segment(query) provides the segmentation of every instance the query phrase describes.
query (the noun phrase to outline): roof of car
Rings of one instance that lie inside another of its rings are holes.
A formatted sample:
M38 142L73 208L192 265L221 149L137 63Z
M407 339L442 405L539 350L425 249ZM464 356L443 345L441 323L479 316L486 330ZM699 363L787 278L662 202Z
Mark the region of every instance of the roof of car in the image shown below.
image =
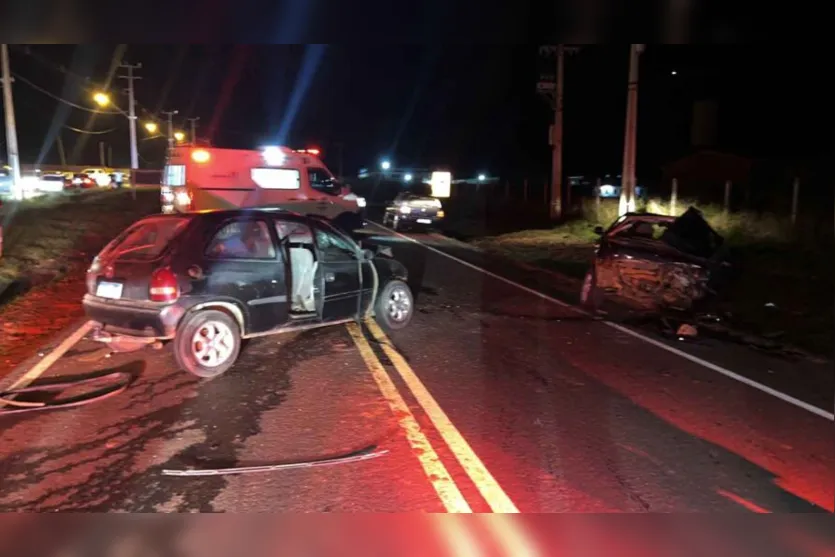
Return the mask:
M212 209L181 213L172 213L152 215L156 218L160 217L175 218L204 218L219 219L232 218L240 216L250 216L254 214L274 215L278 215L289 220L298 221L323 220L316 215L305 215L278 207L254 207L252 208L218 209Z

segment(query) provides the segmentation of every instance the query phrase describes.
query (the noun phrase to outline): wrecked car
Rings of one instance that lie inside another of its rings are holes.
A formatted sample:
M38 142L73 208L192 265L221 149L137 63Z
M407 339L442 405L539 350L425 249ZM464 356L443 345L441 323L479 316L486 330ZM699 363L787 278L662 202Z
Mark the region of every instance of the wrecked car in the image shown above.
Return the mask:
M607 297L637 310L655 312L671 309L688 311L694 310L711 299L724 279L724 269L728 267L723 238L713 230L698 210L692 207L679 217L646 213L631 213L621 216L607 229L598 226L595 231L600 237L592 267L585 276L581 292L581 303L596 310Z
M244 339L338 324L373 317L387 330L406 328L412 317L414 305L405 267L393 258L390 249L384 246L364 248L325 219L305 216L279 209L238 209L148 216L122 232L97 255L87 273L87 292L82 301L87 316L97 324L98 335L137 337L152 342L170 342L178 367L203 378L214 377L227 371L237 359Z

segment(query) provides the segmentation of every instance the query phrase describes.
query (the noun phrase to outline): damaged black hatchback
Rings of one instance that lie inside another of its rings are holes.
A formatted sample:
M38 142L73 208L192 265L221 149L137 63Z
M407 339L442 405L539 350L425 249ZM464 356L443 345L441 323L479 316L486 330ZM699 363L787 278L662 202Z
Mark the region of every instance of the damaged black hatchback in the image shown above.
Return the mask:
M373 317L388 330L406 328L413 314L413 295L407 283L407 269L384 247L365 249L326 220L278 210L249 210L209 211L171 215L157 215L142 219L120 234L97 255L87 273L87 292L82 303L89 318L98 323L103 334L140 337L150 341L170 341L179 367L204 378L225 373L236 361L244 339L348 322Z
M621 216L607 230L597 227L596 232L601 236L592 266L585 277L581 292L581 303L596 309L608 298L638 311L655 312L671 309L688 311L697 309L712 298L724 278L724 269L728 267L723 237L713 230L698 210L692 207L679 217L646 213L631 213Z

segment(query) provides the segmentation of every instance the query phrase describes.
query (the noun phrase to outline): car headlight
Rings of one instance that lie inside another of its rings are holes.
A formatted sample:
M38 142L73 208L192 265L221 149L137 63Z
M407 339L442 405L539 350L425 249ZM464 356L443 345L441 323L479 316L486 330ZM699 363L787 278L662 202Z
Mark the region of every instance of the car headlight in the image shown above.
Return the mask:
M361 208L366 207L366 201L364 197L357 197L356 200L357 206Z
M399 208L399 212L403 214L407 214L411 213L412 208L406 205L401 205Z

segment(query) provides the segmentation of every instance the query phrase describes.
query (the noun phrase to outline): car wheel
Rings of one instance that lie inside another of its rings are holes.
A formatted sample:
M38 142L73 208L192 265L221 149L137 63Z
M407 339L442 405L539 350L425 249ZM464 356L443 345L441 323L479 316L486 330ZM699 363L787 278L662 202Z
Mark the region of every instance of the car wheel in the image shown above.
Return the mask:
M411 320L414 310L414 299L410 288L404 281L394 280L387 283L380 292L375 303L375 316L378 323L388 330L397 330L405 328Z
M239 326L231 316L221 311L207 310L189 315L178 328L173 344L174 356L179 367L201 378L213 378L226 372L237 360L241 347L241 338Z
M596 271L594 266L593 266L585 275L581 289L580 296L581 305L590 309L596 310L600 305L600 295L599 290L596 285Z

